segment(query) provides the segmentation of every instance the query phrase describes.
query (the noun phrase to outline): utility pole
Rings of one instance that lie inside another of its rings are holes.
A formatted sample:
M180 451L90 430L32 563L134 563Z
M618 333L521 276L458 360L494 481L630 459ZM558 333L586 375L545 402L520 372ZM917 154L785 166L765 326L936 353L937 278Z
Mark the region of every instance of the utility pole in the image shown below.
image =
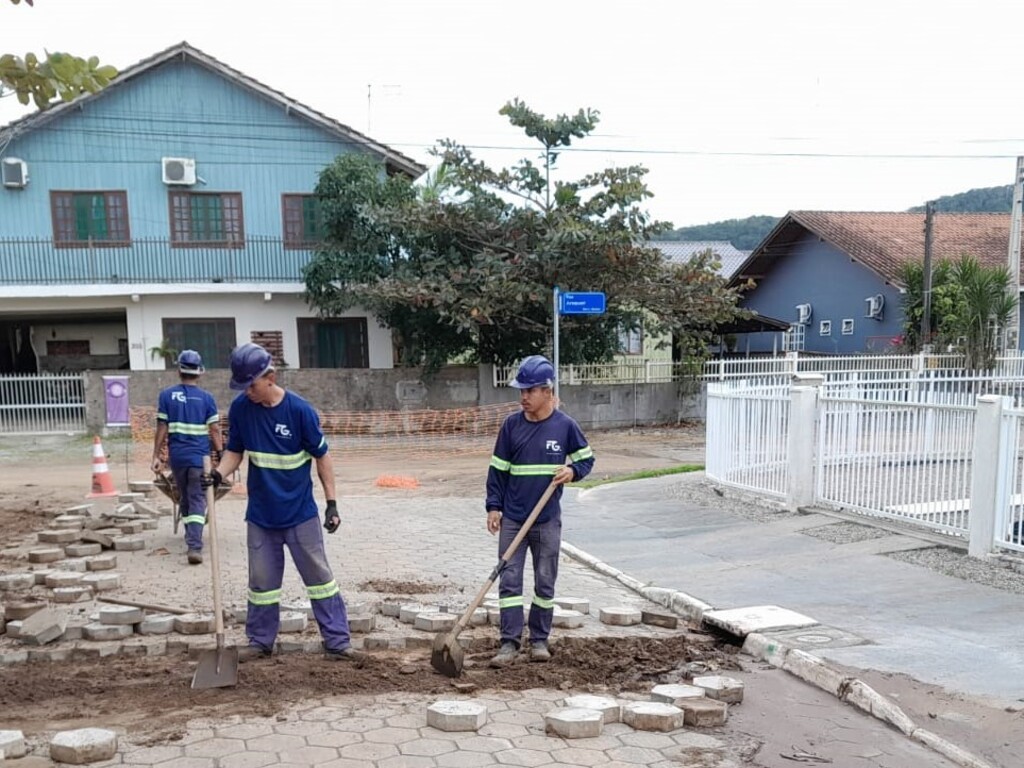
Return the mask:
M1009 326L1004 333L1004 348L1015 352L1019 349L1020 311L1020 286L1022 213L1022 204L1024 204L1024 156L1018 156L1017 159L1013 193L1008 251L1009 288L1012 292L1014 307Z
M930 351L932 283L932 254L933 232L934 202L928 201L925 207L923 279L922 293L923 309L920 333L923 351Z

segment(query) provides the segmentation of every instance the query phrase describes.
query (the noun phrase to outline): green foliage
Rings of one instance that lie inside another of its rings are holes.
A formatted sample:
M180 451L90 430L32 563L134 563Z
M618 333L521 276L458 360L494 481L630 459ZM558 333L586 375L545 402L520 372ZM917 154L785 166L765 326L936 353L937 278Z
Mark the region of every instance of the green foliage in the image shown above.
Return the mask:
M973 189L966 192L940 197L934 201L936 212L978 212L1007 213L1011 211L1013 185ZM922 213L926 210L924 205L910 208L907 212L916 213Z
M662 236L662 239L695 241L710 240L731 242L734 247L741 250L753 250L780 220L776 217L766 216L751 216L743 219L732 219L700 225L679 228Z
M23 105L32 102L41 110L48 108L57 97L67 102L84 92L96 92L108 84L117 74L117 69L108 65L101 65L97 57L86 59L61 52L47 52L42 59L33 53L27 53L23 58L9 53L0 54L0 96L6 95L5 91L10 90ZM32 0L25 0L26 5L33 5ZM10 0L17 6L21 0Z
M599 316L564 316L560 322L560 358L566 362L606 361L617 353L619 329L642 323L649 338L674 333L686 350L703 350L717 325L736 316L737 294L709 269L711 255L705 254L686 265L672 265L645 243L666 226L650 218L640 205L650 196L643 167L606 168L573 180L551 180L559 149L589 134L598 123L598 112L589 109L548 119L517 100L507 103L501 113L541 144L541 164L525 158L507 168L493 169L453 140L441 141L434 151L443 169L419 189L403 178L388 178L372 160L343 156L322 173L317 188L329 236L305 272L308 302L326 316L357 306L367 309L395 333L401 364L436 366L465 353L477 361L508 363L550 347L553 288L605 292L608 312Z
M967 253L955 262L941 261L933 267L929 338L922 341L945 347L953 347L964 354L966 368L984 370L991 369L1002 342L1001 333L1011 321L1016 304L1012 291L1010 274L1005 267L986 267ZM923 267L919 264L908 264L903 269L902 278L906 291L903 297L904 321L904 347L916 352L921 346L920 328L923 315Z

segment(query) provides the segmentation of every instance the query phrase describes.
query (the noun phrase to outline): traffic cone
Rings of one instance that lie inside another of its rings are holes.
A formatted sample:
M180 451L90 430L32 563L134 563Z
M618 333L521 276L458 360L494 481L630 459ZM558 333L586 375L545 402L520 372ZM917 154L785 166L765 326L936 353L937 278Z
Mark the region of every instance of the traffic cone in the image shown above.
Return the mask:
M97 498L117 496L119 492L114 488L114 484L99 436L94 436L93 451L93 458L92 491L85 498Z

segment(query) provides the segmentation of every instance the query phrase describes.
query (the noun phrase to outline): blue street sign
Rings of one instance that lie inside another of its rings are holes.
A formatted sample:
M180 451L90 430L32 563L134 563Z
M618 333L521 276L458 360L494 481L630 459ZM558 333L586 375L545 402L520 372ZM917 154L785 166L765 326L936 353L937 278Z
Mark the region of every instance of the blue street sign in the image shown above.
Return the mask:
M606 310L606 298L604 292L565 292L559 294L559 314L603 314Z

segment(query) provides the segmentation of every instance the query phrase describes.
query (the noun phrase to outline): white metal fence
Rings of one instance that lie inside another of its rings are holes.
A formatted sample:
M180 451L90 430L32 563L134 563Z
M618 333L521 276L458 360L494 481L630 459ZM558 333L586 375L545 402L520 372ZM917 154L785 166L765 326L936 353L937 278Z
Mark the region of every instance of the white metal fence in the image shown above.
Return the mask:
M708 383L705 472L709 477L737 487L781 497L786 496L789 480L787 450L790 407L789 386L780 384L736 388L728 384Z
M596 384L641 384L666 383L697 375L700 369L691 364L674 362L667 359L623 358L609 363L563 364L559 366L559 384L565 386ZM507 386L509 382L515 378L518 366L493 366L493 386L497 388Z
M0 377L0 434L32 434L77 433L86 432L86 412L84 392L85 386L82 374L5 374Z
M894 520L970 540L971 554L984 554L994 548L1024 553L1024 380L1010 376L934 370L915 377L901 371L850 370L771 385L772 377L730 378L708 384L707 423L707 474L718 482L788 500L791 507L818 505Z

